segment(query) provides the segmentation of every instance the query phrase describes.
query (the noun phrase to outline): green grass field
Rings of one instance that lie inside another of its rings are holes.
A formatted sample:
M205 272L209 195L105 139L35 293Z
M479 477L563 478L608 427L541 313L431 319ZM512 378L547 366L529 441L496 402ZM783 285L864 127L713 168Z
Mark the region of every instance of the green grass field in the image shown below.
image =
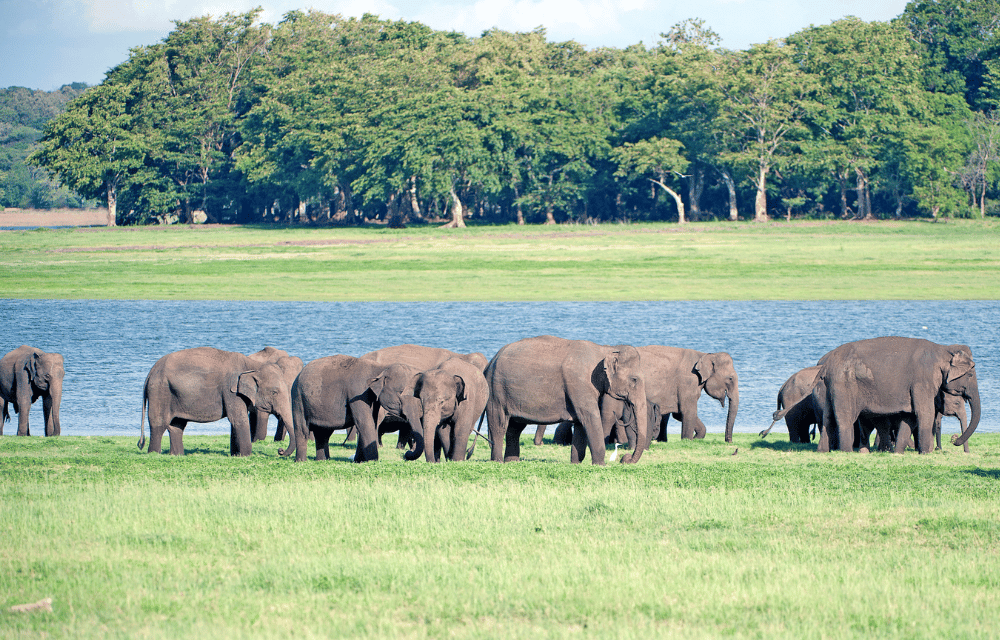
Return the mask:
M0 232L0 292L11 298L304 300L337 301L733 300L754 299L997 299L1000 295L1000 220L980 221L856 223L852 222L647 224L472 227L463 230L413 229L189 227L48 230Z
M257 443L252 458L230 459L227 437L187 436L185 458L138 453L133 437L0 438L0 638L620 637L739 638L985 638L1000 635L1000 434L975 434L968 456L954 447L929 455L816 453L813 445L789 445L777 431L767 441L737 433L731 446L717 433L703 441L658 443L634 466L569 465L569 449L524 441L522 463L490 464L486 444L467 463L407 463L390 447L377 464L350 465L353 448L333 447L333 461L296 464L278 457L275 442ZM960 222L635 225L429 229L140 228L0 232L0 298L346 300L1000 299L1000 221ZM52 597L53 612L11 613L10 607Z
M251 459L230 459L226 437L189 436L184 459L138 453L132 437L0 438L0 604L0 635L7 637L559 637L937 638L995 637L1000 620L1000 434L976 435L970 455L953 448L935 454L817 454L814 447L737 433L731 446L715 433L704 441L657 443L636 466L568 465L569 449L549 444L535 448L525 436L522 463L488 463L485 445L467 463L405 463L389 444L379 464L349 465L353 447L335 447L334 461L295 463L278 458L275 442L258 443ZM10 613L7 606L53 597L53 612Z

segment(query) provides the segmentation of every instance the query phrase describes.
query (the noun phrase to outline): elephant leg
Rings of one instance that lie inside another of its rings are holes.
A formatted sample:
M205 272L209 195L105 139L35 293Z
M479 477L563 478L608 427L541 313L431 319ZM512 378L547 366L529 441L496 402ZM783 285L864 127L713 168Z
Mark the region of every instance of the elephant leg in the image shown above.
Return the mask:
M31 405L31 399L30 395L19 395L17 402L16 410L18 415L18 427L17 436L30 436L29 425L29 417Z
M505 442L504 462L510 462L519 461L520 453L520 438L522 433L526 426L526 423L512 420L506 431Z
M491 448L491 461L500 462L504 460L504 452L503 448L506 442L506 433L510 427L510 418L506 411L501 407L499 402L495 402L491 400L487 405L487 427L489 435L489 440Z
M907 447L911 445L913 425L912 421L906 416L901 416L898 422L897 432L895 437L894 452L900 454L904 453Z
M603 428L601 422L600 415L595 406L595 410L589 411L583 411L578 413L579 424L583 427L591 454L592 464L604 466L606 449L604 439ZM575 427L574 435L578 429ZM574 447L576 442L576 438L574 438Z
M314 428L313 430L315 438L316 452L316 460L326 460L330 459L329 442L334 429L324 428Z
M935 451L942 451L941 442L941 434L943 415L942 413L937 413L936 411L933 429L934 430L935 444Z
M268 413L258 411L254 408L249 409L249 420L252 432L251 437L251 442L261 441L266 440L269 415Z
M183 431L187 424L187 420L173 419L167 428L169 436L169 441L170 445L169 452L171 455L184 456ZM160 451L159 437L156 444L156 451ZM151 437L150 447L153 448L153 442ZM162 430L158 433L162 437Z
M671 413L665 413L661 418L660 430L656 440L663 442L668 442L668 436L667 429Z
M361 400L355 400L350 403L351 412L358 430L358 441L355 462L370 461L375 461L379 460L377 427L373 415L375 407Z
M571 456L569 461L573 464L580 464L585 457L587 441L586 440L586 435L582 427L577 423L572 423L571 450L570 449Z
M536 425L536 432L534 438L534 445L539 446L543 444L544 435L547 425Z
M248 417L238 412L236 415L230 415L231 429L231 439L230 456L249 456L252 452L252 443L251 426Z

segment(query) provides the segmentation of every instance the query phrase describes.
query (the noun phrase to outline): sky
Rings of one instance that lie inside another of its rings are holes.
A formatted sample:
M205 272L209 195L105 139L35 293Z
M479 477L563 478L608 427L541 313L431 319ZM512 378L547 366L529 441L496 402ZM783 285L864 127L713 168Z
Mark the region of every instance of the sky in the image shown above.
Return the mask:
M639 43L655 47L661 34L682 20L698 17L721 36L723 47L737 49L789 35L811 25L825 25L851 14L866 21L887 21L904 12L907 0L700 0L696 2L653 0L0 0L0 88L14 86L51 91L71 82L100 83L108 70L128 59L131 47L156 43L166 37L175 22L206 15L221 16L228 12L243 12L257 6L263 7L262 21L276 25L287 11L312 9L358 17L369 12L385 19L418 21L435 29L459 31L474 37L491 28L525 32L543 26L550 41L573 40L589 48L606 46L620 48Z

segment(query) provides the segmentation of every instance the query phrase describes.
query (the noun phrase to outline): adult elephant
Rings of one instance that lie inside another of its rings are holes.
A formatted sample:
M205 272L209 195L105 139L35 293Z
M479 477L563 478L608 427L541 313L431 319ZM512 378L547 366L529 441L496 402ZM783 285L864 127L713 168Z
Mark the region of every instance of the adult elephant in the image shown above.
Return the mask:
M610 424L613 419L609 413L602 419L602 400L616 399L635 407L645 407L646 393L639 352L629 345L606 346L583 340L569 340L552 336L541 336L522 340L503 346L486 367L485 376L491 393L486 410L493 461L512 461L520 459L520 434L528 424L553 424L566 421L578 422L583 429L575 429L570 462L580 463L589 447L593 464L603 465L605 461L604 422ZM638 436L643 443L649 437L646 410L636 411ZM637 462L642 454L642 446L622 458L622 462Z
M166 354L154 364L145 380L138 446L141 450L146 442L144 420L148 411L150 427L149 452L160 452L163 433L169 429L171 455L184 455L183 431L188 422L207 423L227 417L231 426L230 455L246 456L252 453L249 412L253 410L264 415L272 414L289 425L292 419L290 392L281 369L276 364L262 364L243 354L206 347L198 347Z
M407 459L414 459L423 453L428 462L439 462L443 450L446 457L453 461L465 460L468 449L468 442L476 421L483 414L489 395L489 389L483 374L476 366L461 358L450 358L432 370L416 373L396 406L393 399L386 399L381 403L388 415L406 419L416 437L416 448L407 454ZM395 369L403 365L394 365L385 371L385 377L391 378Z
M298 375L292 387L292 423L294 427L289 447L278 452L283 456L295 455L296 462L307 460L307 443L310 430L314 433L317 460L329 460L329 440L334 430L358 428L359 439L355 458L357 462L378 460L378 438L375 417L383 405L392 411L400 403L399 398L407 394L408 388L418 371L412 367L404 366L394 368L395 376L382 375L390 366L347 355L332 355L308 362Z
M940 345L924 339L897 337L882 337L843 344L823 356L818 363L820 367L812 394L814 406L822 415L821 434L817 450L824 452L834 448L850 452L854 443L854 424L861 416L872 417L912 414L917 438L917 449L921 454L932 450L936 398L941 393L962 397L971 407L971 419L967 428L952 442L957 446L963 446L978 426L981 410L975 365L970 348L965 345ZM896 439L896 453L905 451L905 437Z
M820 367L816 365L801 370L793 374L785 382L780 389L777 396L777 409L772 416L773 420L771 425L765 430L760 433L760 437L765 438L777 422L783 418L788 430L790 443L810 443L810 432L812 425L820 425L822 416L817 414L812 403L811 396Z
M248 355L250 359L263 364L276 364L280 369L290 390L295 379L304 366L302 359L298 357L289 355L287 351L267 346L259 351ZM269 414L262 414L251 408L249 413L252 427L252 442L266 440ZM284 440L286 430L290 430L292 425L286 425L279 420L274 438L275 442Z
M660 433L666 433L666 420L672 415L681 422L681 437L685 439L704 438L707 430L698 415L698 401L703 391L720 402L723 407L728 398L729 404L725 427L725 441L731 443L734 425L739 405L739 392L738 377L731 357L727 352L706 353L690 349L659 345L638 346L648 401L657 404L663 417ZM612 401L611 410L617 412Z
M3 400L2 417L0 421L0 436L3 436L3 423L10 419L8 404L13 405L14 412L18 414L18 436L30 436L29 423L30 405L40 397L43 399L43 412L46 436L58 436L61 432L59 413L65 372L63 355L56 353L47 353L31 346L23 345L0 357L0 396Z

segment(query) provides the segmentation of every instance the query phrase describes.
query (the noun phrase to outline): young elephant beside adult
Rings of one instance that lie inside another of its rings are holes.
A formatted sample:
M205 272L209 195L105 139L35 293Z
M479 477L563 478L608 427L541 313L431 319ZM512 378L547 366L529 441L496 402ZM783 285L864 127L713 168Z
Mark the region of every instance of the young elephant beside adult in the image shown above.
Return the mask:
M484 372L491 393L486 409L493 461L512 461L520 459L520 434L528 424L553 424L569 420L583 426L575 430L570 462L579 464L589 446L593 464L603 465L605 461L604 422L611 424L613 417L609 414L602 420L601 403L613 398L634 406L645 407L646 393L639 352L629 345L605 346L582 340L569 340L552 336L542 336L518 341L501 348ZM644 443L648 436L647 413L643 410L636 412L638 438ZM642 454L642 446L622 458L622 462L637 462Z
M278 453L283 456L295 455L296 462L307 460L307 443L310 430L315 434L316 460L330 459L329 441L333 431L357 427L359 440L355 456L357 462L378 460L378 436L375 417L384 405L391 408L400 404L399 398L406 393L418 371L406 365L395 366L392 376L382 375L390 367L370 360L346 355L332 355L314 360L305 365L292 386L292 422L294 426L290 446Z
M626 444L628 449L634 449L637 441L637 428L635 418L630 405L624 404L623 416L613 415L614 422L605 435L605 444ZM650 448L650 442L658 436L662 417L657 404L647 401L647 423L650 435L645 446L646 451ZM574 429L578 426L572 422L566 421L558 424L553 435L552 444L567 446L573 443ZM537 446L542 444L545 425L539 425L534 441Z
M449 460L456 461L466 460L469 438L487 403L489 389L482 372L474 365L461 358L450 358L432 370L415 373L403 394L397 400L390 395L380 403L388 416L406 419L416 439L416 448L406 454L406 459L414 459L423 453L428 462L439 462L442 451ZM391 379L395 371L407 365L392 365L380 377Z
M428 371L453 358L461 359L476 367L481 373L489 362L482 353L461 354L442 348L411 344L402 344L383 348L361 355L362 359L386 366L401 364L410 366L419 371ZM380 412L377 421L379 433L379 441L381 445L381 434L396 430L400 433L396 448L403 448L411 444L410 437L411 432L405 420L394 416L387 416L384 412ZM348 433L345 441L352 441L356 436L356 429L351 429Z
M724 406L728 397L729 403L725 428L725 441L730 442L739 405L739 393L738 378L731 356L726 352L706 353L690 349L658 345L637 347L641 360L641 367L646 386L646 394L649 401L657 405L663 417L660 433L665 435L667 418L672 415L681 422L681 437L685 439L704 438L707 430L698 416L698 401L703 391L720 402ZM609 407L613 411L617 412L612 401Z
M288 388L291 389L293 383L298 374L303 369L304 364L301 358L289 355L286 351L268 346L259 351L248 355L250 359L263 364L275 364L281 369ZM249 414L252 427L252 441L262 441L266 439L269 414L261 414L251 407ZM292 425L286 425L279 420L274 438L275 442L284 440L286 430L290 430Z
M941 392L960 397L969 402L972 412L970 424L952 443L957 446L963 446L978 426L981 407L975 366L970 349L965 345L940 345L924 339L897 337L882 337L843 344L824 356L819 360L820 369L812 394L814 406L822 416L821 435L817 451L825 452L835 448L849 452L854 446L854 426L859 417L875 418L900 414L913 414L918 452L926 453L932 450L936 399ZM905 450L906 438L898 437L895 451L900 454Z
M292 417L290 391L281 369L276 364L262 364L242 354L205 346L173 352L162 357L152 366L144 384L139 449L145 446L144 419L148 411L150 427L149 452L160 452L163 433L169 429L171 455L183 455L183 431L188 422L207 423L227 417L231 425L230 455L246 456L252 453L249 412L253 410L263 415L274 414L280 422L291 424Z
M61 432L59 413L65 372L63 356L57 353L48 353L33 347L22 345L0 358L0 397L3 401L2 416L0 420L0 436L3 436L3 424L10 418L8 404L12 405L14 410L18 415L18 425L17 436L30 436L29 423L30 405L40 397L43 398L43 412L46 436L58 436Z

